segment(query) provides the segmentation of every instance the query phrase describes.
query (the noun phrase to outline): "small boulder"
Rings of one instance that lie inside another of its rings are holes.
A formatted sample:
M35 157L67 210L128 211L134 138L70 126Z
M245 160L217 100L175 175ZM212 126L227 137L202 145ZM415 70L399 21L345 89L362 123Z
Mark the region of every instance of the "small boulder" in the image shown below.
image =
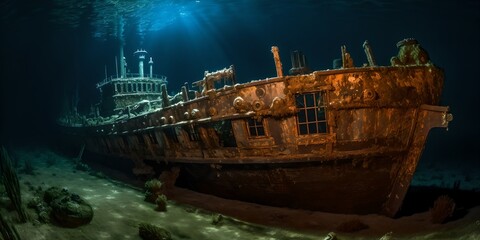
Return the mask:
M90 204L83 199L77 194L69 193L67 189L62 189L60 195L53 194L57 196L51 200L50 197L45 197L47 195L47 191L44 197L45 200L50 206L52 210L52 215L56 223L62 226L72 228L87 224L92 220L93 216L93 209ZM50 195L53 193L55 192L51 190ZM52 201L47 201L48 198Z
M139 226L139 236L144 240L170 240L172 239L171 234L169 231L163 228L155 226L155 225L145 223L141 223Z

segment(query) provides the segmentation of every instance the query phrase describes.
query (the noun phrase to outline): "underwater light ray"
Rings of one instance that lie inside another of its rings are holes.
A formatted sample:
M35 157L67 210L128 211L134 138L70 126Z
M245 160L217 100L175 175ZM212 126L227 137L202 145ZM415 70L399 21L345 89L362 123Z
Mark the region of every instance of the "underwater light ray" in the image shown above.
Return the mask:
M179 16L168 31L170 35L177 35L182 38L182 42L184 41L189 45L185 47L194 55L203 55L205 48L208 48L209 54L204 57L206 61L202 63L210 63L216 59L226 59L225 50L229 45L226 38L222 32L225 27L221 20L223 19L221 13L218 9L218 6L213 5L209 5L208 8L196 9L193 11L188 11L188 14L184 14ZM216 68L221 66L204 65L204 67L211 69L212 67ZM161 34L165 34L165 32L160 31L156 31L156 35ZM211 56L215 56L215 58L209 57Z
M255 14L259 12L259 8L247 1L243 1L234 4L230 2L223 3L203 2L198 3L196 8L191 10L191 15L178 20L180 26L185 29L191 38L198 40L191 43L199 46L200 50L208 46L211 55L217 56L217 61L233 61L235 58L233 52L240 47L232 43L231 39L234 38L244 39L248 42L255 41L254 33L262 33L261 29L257 26L258 19ZM213 66L207 66L207 68L221 68L226 66L215 65ZM247 13L249 17L244 17Z
M51 21L54 23L68 25L74 28L80 27L82 19L86 18L94 29L93 35L94 37L106 40L107 37L124 38L124 29L118 27L119 23L119 19L123 19L123 26L136 22L136 32L142 40L147 32L152 31L158 31L171 24L180 14L185 15L189 14L189 6L196 2L190 1L156 0L158 1L140 0L131 1L127 0L83 0L78 1L72 0L54 0L54 7L51 14Z

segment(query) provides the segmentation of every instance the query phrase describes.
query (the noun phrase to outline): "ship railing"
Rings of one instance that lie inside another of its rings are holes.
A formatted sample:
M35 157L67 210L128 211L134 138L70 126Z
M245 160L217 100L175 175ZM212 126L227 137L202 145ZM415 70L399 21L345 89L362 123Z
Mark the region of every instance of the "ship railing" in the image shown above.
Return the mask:
M95 85L97 86L95 87L100 88L109 83L113 81L118 79L121 80L129 78L145 79L162 82L167 82L167 77L162 75L153 74L151 78L149 75L144 75L144 77L141 77L140 74L136 73L127 73L125 77L118 77L117 75L113 75L108 77L104 79L100 82Z
M145 100L132 104L120 108L114 109L115 114L118 115L117 118L118 119L124 118L129 119L136 116L151 112L157 110L157 109L162 107L162 100L158 99L156 100Z
M203 95L204 95L211 90L219 89L219 88L231 85L232 86L236 84L236 80L235 69L232 64L229 68L225 68L214 72L210 72L206 71L202 80L191 83L193 87L197 87L199 91Z

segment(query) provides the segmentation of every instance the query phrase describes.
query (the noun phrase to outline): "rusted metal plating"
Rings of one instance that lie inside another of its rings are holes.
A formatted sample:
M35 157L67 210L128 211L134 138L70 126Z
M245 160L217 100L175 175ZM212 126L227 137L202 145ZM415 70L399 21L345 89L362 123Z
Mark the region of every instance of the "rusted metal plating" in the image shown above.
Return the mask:
M267 193L261 190L267 186L284 194L287 203L304 186L309 186L300 198L307 200L297 203L312 209L337 212L346 211L359 213L380 212L393 217L400 207L422 152L429 130L434 127L447 127L452 118L447 107L438 106L443 85L443 71L431 63L427 53L420 46L416 40L408 39L399 42L399 54L391 59L392 66L377 66L368 43L364 47L369 59L369 67L354 67L353 62L345 47L341 48L343 63L341 69L320 71L294 76L284 76L277 47L272 47L277 73L277 77L236 85L233 66L213 73L206 72L203 80L193 84L201 89L193 98L189 98L188 91L182 90L183 101L171 103L165 91L162 87L163 107L116 122L105 122L82 129L80 133L86 137L87 147L92 151L135 159L136 172L144 173L153 171L143 161L151 161L181 164L188 168L196 164L206 164L214 167L209 170L214 178L205 178L211 191L217 192L228 191L225 186L235 188L241 185L245 191L236 191L246 199ZM229 171L230 166L248 166L264 166L265 171ZM331 192L341 199L329 199L322 195L323 191ZM222 88L215 89L214 83L223 80L225 84ZM344 204L350 207L331 207L335 204ZM268 179L270 185L257 185ZM78 128L72 127L70 131L79 132ZM190 174L195 175L195 169L189 169ZM331 190L332 186L337 186L338 190Z

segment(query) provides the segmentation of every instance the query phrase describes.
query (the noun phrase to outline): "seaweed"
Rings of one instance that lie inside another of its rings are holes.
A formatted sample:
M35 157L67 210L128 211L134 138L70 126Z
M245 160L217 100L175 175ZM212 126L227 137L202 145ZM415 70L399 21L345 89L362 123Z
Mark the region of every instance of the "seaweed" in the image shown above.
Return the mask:
M8 196L19 216L20 222L25 223L27 222L27 215L24 208L22 204L20 187L17 175L12 165L10 158L6 150L2 145L0 155L1 153L0 164L1 174L2 180L6 190Z
M167 210L167 197L165 195L161 194L162 195L159 195L155 201L155 202L157 206L155 210L161 212L166 212Z
M1 213L0 214L0 233L3 237L3 239L8 240L19 240L21 239L15 227L11 223L4 219Z

